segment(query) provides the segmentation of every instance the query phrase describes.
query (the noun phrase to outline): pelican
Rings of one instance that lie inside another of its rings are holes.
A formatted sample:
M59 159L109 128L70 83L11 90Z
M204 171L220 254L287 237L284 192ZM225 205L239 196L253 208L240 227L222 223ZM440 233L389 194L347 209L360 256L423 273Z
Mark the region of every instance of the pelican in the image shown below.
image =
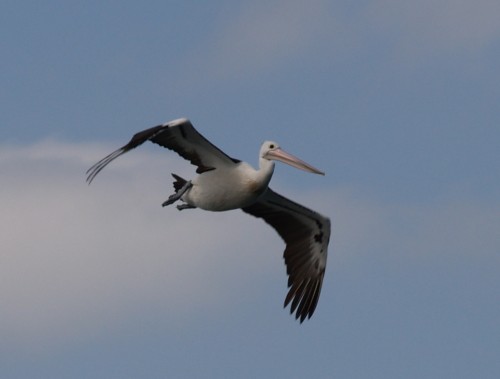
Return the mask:
M296 157L286 152L275 142L267 141L262 144L259 154L259 169L257 170L245 162L232 158L211 143L196 130L188 119L180 118L136 133L127 144L108 155L87 170L87 183L91 183L99 172L113 160L147 141L149 141L174 151L197 167L196 171L197 175L193 180L186 180L175 174L173 186L175 191L162 205L167 206L179 200L183 203L176 205L179 210L198 208L210 211L223 211L241 208L244 212L262 219L274 228L286 244L284 255L288 278L288 291L284 303L285 309L290 303L290 313L302 322L313 315L317 305L325 272L330 231L330 219L286 198L273 191L268 186L274 170L274 161L280 161L307 172L324 175L324 173Z

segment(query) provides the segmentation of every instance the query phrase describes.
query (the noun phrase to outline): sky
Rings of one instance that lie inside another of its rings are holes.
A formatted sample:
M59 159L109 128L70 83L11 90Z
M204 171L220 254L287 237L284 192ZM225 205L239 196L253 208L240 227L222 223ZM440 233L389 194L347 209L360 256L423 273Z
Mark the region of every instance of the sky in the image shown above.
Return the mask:
M203 3L186 0L135 2L3 1L0 7L0 178L0 377L5 378L304 378L500 378L500 106L500 4L497 0L349 1L220 1ZM300 325L282 306L286 291L286 274L282 257L283 241L264 223L239 211L216 213L160 207L172 191L170 172L191 178L195 169L172 152L146 144L113 162L88 187L84 172L94 163L129 140L135 132L180 117L188 117L202 134L231 156L256 165L260 143L271 140L325 172L327 176L311 175L278 163L271 185L274 190L331 218L332 230L326 274L319 304L313 317Z

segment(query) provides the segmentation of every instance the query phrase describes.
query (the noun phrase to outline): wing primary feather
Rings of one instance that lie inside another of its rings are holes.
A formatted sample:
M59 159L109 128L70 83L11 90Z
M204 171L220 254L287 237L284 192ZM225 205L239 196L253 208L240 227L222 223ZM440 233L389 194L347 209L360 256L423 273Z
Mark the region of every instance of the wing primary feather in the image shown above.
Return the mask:
M330 223L329 219L276 193L269 188L255 204L242 209L247 213L262 219L276 230L286 244L284 256L288 278L288 291L284 301L284 307L290 306L290 311L301 323L312 316L317 306L324 276L330 232Z
M127 144L111 153L88 169L86 173L87 175L87 183L90 185L98 173L112 161L122 155L140 145L151 138L157 133L165 126L159 125L154 127L144 130L135 134Z
M113 160L115 159L126 152L123 148L121 148L117 150L108 155L88 169L86 173L88 175L86 180L89 185L91 184L97 174L108 164Z
M112 161L121 155L149 140L154 143L174 151L197 167L196 172L199 174L218 168L216 167L238 164L239 160L230 157L210 142L196 130L188 119L178 119L136 133L127 144L104 158L91 167L87 172L87 182L90 184L98 173Z
M305 321L306 316L310 317L311 313L311 305L316 295L316 293L318 282L317 280L313 280L308 283L307 290L297 310L297 314L301 314L301 322Z
M290 308L290 313L294 313L298 306L303 300L304 297L307 292L308 282L309 284L309 279L305 279L307 280L302 281L296 291L294 299L292 301ZM298 310L297 312L297 316L300 314Z

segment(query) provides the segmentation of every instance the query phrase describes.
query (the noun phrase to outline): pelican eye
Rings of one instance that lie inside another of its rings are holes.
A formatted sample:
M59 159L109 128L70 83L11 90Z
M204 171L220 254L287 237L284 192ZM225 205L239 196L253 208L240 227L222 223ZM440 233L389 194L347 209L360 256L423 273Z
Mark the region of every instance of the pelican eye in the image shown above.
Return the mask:
M274 144L270 144L269 148L272 149L276 148L275 147L275 145Z

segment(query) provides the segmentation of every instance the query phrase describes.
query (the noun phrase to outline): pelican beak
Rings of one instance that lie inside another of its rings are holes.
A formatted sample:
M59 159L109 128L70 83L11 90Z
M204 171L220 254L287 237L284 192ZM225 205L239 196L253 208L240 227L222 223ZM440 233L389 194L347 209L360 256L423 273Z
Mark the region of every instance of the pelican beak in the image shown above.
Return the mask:
M280 161L287 164L299 169L316 174L325 175L325 173L319 170L298 158L286 152L280 148L268 151L265 155L264 158Z

